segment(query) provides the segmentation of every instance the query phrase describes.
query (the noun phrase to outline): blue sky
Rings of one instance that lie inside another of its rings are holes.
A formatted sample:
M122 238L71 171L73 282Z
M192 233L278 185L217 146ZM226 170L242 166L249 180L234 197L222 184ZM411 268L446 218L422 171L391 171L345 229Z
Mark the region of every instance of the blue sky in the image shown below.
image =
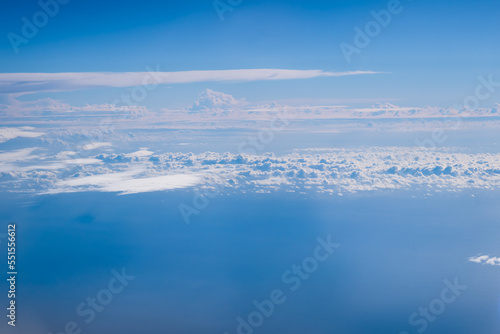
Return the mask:
M7 36L10 31L21 35L22 17L32 18L41 8L36 0L4 4L1 12L0 73L36 72L142 72L148 66L158 66L163 71L250 69L267 68L305 70L313 69L336 72L351 71L367 71L388 72L382 74L275 81L227 82L206 82L163 86L151 93L142 104L154 108L190 105L203 88L210 88L252 101L299 99L312 103L316 100L349 100L353 104L370 104L375 101L385 101L404 106L418 106L431 105L445 107L460 102L474 91L478 76L491 74L499 78L498 56L500 49L498 41L500 5L495 1L457 1L401 0L403 11L393 16L391 22L348 64L339 46L342 42L353 44L355 26L362 28L373 19L370 12L387 9L388 1L243 1L220 19L211 1L105 1L71 1L59 7L59 12L15 53ZM49 97L77 105L88 103L110 103L124 88L108 88L69 92L28 94L23 99ZM497 92L491 99L481 102L485 106L489 106L500 100Z

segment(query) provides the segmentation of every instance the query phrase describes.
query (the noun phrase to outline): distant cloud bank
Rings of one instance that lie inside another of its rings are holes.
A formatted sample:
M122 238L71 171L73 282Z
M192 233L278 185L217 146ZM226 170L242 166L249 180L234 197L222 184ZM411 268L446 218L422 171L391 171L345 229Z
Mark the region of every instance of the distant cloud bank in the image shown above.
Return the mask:
M11 96L8 104L0 104L0 116L18 117L23 116L68 116L89 115L93 116L106 115L110 116L127 114L136 116L155 117L161 118L167 116L172 120L195 121L206 119L211 121L224 120L247 120L267 118L276 111L285 111L293 119L398 119L437 118L449 118L500 117L500 104L496 103L491 107L477 108L473 109L463 106L454 106L445 108L428 106L422 107L402 107L387 103L379 102L367 107L359 108L335 105L290 105L274 103L250 103L241 98L236 98L229 94L212 90L207 88L200 93L197 100L183 109L172 110L167 107L156 110L150 110L144 106L132 104L128 105L119 105L111 103L97 104L87 104L83 106L72 106L64 102L47 98L30 101L21 101ZM140 122L140 118L135 120Z
M103 153L96 152L84 159L76 158L75 154L67 151L49 155L35 148L3 153L0 165L0 187L7 191L49 193L95 191L116 192L126 194L182 188L191 186L210 187L216 183L227 192L254 192L258 193L280 191L317 193L338 196L368 191L399 190L421 191L425 194L441 192L454 192L464 190L496 190L500 188L500 154L477 153L471 154L434 150L425 153L402 147L374 147L353 150L335 149L320 149L298 150L293 153L279 156L272 154L239 154L206 152L202 153L155 153L144 148L133 153L111 153L108 147L102 147L109 152ZM499 262L483 256L470 260L479 263Z

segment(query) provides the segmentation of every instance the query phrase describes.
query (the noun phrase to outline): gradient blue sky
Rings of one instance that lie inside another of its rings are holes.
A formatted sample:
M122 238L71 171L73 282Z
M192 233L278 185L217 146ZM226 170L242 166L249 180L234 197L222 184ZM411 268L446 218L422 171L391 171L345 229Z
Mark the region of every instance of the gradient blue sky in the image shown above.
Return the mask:
M353 43L355 26L363 27L372 18L369 11L386 9L387 1L244 1L231 12L226 12L224 21L220 20L211 0L197 1L71 1L61 7L58 14L26 45L21 45L18 55L14 52L7 37L8 32L20 33L23 16L30 18L40 9L37 1L9 1L1 4L0 73L49 72L144 71L147 66L159 66L162 71L209 70L267 68L337 71L371 70L391 73L345 77L329 77L301 80L180 84L160 87L149 95L144 104L152 108L188 106L204 88L219 90L250 101L264 101L298 99L311 103L329 100L349 105L370 105L374 101L385 101L404 106L419 106L430 105L446 107L460 102L475 91L478 76L491 74L500 81L499 55L500 51L500 2L493 1L402 0L403 12L395 16L390 24L348 65L339 47L340 42ZM109 103L123 92L123 87L72 92L30 94L22 99L49 97L77 105L88 103ZM500 101L500 90L491 99L482 102L485 107Z

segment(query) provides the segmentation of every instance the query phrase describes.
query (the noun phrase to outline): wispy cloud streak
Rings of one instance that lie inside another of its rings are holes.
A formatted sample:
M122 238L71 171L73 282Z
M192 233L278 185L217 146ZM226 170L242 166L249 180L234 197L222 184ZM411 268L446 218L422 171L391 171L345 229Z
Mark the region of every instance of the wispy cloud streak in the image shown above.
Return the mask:
M302 79L308 79L320 77L336 77L380 73L372 71L362 71L330 72L319 70L259 69L238 69L234 70L217 70L195 71L163 72L158 71L140 72L85 72L51 73L0 73L0 94L24 94L42 92L68 91L109 87L130 87L144 85L194 83L199 82L247 81L287 80Z

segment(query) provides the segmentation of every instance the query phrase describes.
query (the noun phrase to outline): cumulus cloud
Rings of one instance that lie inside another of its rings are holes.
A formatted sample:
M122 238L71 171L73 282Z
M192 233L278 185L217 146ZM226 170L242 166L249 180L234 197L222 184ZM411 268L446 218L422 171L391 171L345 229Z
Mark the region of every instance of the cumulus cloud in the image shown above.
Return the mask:
M319 70L259 69L239 69L235 70L218 70L196 71L163 72L159 71L139 72L84 72L62 73L0 73L0 94L23 94L41 92L67 91L107 87L130 87L146 85L163 84L196 83L194 82L249 81L279 80L306 79L320 77L336 77L378 73L379 72L366 71L330 72Z
M123 193L141 192L174 189L199 183L203 175L209 174L218 176L202 186L220 185L228 192L308 191L312 193L334 195L350 194L368 191L410 190L424 194L470 190L500 190L500 154L483 153L469 154L439 150L419 151L405 147L370 147L359 149L318 149L298 150L292 153L276 156L272 154L256 155L206 152L196 153L157 153L144 149L131 153L100 154L70 163L72 155L58 154L51 159L32 159L16 169L12 169L13 163L0 170L0 178L3 172L9 172L9 187L0 182L0 186L7 190L14 183L21 189L25 188L31 191L37 186L40 192L93 191L113 191ZM51 177L41 182L39 172L52 171ZM19 152L20 157L13 156L9 159L22 159L29 152Z
M500 266L500 257L492 257L488 255L480 255L482 256L471 257L470 256L469 261L472 262L480 264L485 264L495 266Z
M190 111L195 112L200 112L205 113L212 112L217 114L224 113L228 113L233 111L244 104L244 101L238 100L232 96L221 92L217 92L209 89L205 89L200 95L199 98L193 105L190 109Z

